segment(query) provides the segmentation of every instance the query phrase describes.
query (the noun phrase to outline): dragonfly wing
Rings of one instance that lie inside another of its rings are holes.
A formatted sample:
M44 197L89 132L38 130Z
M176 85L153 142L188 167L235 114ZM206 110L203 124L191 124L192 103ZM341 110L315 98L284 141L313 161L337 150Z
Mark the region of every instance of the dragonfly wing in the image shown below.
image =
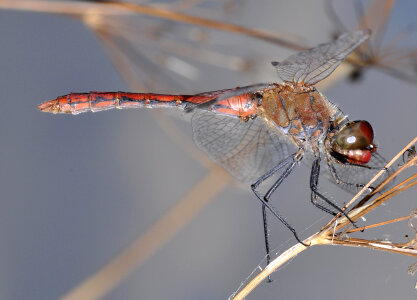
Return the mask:
M194 140L198 147L207 153L212 160L223 167L237 179L243 182L254 182L262 175L271 169L280 161L296 151L296 147L289 142L286 137L268 126L261 117L245 121L240 119L225 115L216 114L212 112L200 110L193 115L192 124L194 135Z
M331 157L329 166L322 166L320 174L341 188L353 194L357 193L365 185L380 171L384 168L387 162L382 156L377 153L373 153L370 161L364 166L345 164L341 164ZM370 186L375 187L389 176L395 169L390 168L375 182ZM329 169L333 168L333 172Z
M279 76L283 81L297 83L304 83L310 85L312 85L322 80L331 74L335 69L346 57L350 53L360 44L369 38L370 34L370 30L363 30L342 34L339 38L332 42L318 45L318 46L306 51L300 52L291 56L282 62L272 62L273 66L275 66Z

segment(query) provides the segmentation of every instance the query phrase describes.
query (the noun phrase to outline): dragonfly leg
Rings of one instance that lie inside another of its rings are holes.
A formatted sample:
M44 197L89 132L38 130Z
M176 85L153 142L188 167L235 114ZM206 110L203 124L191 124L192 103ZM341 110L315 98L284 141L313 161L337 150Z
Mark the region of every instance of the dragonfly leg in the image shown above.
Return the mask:
M292 154L292 155L286 158L281 161L272 169L260 177L255 183L251 185L252 189L252 190L257 189L258 186L263 182L273 175L281 169L286 165L295 160L295 155L297 154Z
M318 183L320 171L320 157L318 157L313 161L310 179L311 199L311 201L315 206L324 211L332 215L336 215L334 212L327 208L319 204L317 200L319 198L323 200L332 207L342 214L356 227L355 222L349 218L349 216L340 208L325 196L318 192Z
M278 164L278 165L262 176L252 185L252 189L255 194L262 201L260 197L261 196L256 194L258 193L255 189L263 182L271 176L277 172L286 165L293 160L293 156L289 156ZM266 207L263 203L262 206L262 216L263 222L264 236L266 255L266 263L268 266L271 260L270 255L269 236L268 223L266 211ZM272 280L270 276L268 276L268 282L272 282Z
M267 209L285 225L293 234L297 241L307 247L310 246L303 243L299 238L295 230L275 209L270 205L269 200L271 196L283 181L291 172L296 165L299 160L303 157L298 152L290 156L278 163L277 166L272 169L268 172L262 176L251 186L252 190L257 197ZM288 165L287 169L284 171L278 179L262 198L260 194L257 190L257 188L261 183L287 165ZM268 243L268 231L264 231L265 235L266 243ZM267 225L263 227L267 229Z
M266 254L266 265L269 265L271 260L270 254L269 237L268 222L267 218L266 209L265 205L262 205L262 216L263 220L264 238ZM267 280L269 281L267 282L272 282L271 276L268 276Z

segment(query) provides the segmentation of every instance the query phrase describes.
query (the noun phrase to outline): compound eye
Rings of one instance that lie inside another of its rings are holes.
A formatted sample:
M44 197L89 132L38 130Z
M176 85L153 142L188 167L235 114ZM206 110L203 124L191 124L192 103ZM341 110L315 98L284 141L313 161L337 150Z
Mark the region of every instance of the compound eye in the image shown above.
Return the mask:
M332 144L333 156L341 158L347 162L359 164L365 164L369 162L372 156L372 152L376 151L376 147L373 143L373 138L374 136L372 126L366 121L355 121L348 124L337 133L336 134L335 139Z
M369 149L373 147L373 140L374 136L372 126L366 121L354 121L345 126L341 131L336 134L336 138L334 143L338 144L336 148L347 150L352 150Z

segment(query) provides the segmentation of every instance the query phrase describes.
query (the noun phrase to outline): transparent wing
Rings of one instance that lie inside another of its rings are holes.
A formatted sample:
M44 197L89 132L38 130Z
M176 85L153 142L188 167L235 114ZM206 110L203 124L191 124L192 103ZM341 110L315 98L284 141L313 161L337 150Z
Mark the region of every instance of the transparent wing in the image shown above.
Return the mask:
M387 162L382 156L377 153L373 153L370 162L366 164L367 168L360 166L346 164L341 164L335 161L331 161L328 167L322 167L323 171L322 174L326 176L330 181L336 184L341 188L351 193L356 193L376 175L379 171L383 169ZM384 180L395 170L389 168L378 180L372 184L372 187L375 187ZM334 172L330 172L330 168L333 168ZM339 183L337 179L340 179Z
M365 30L346 33L342 35L336 40L332 42L318 45L318 46L306 51L301 52L293 55L281 62L271 62L277 69L278 75L283 81L297 83L304 83L310 85L312 85L322 80L331 74L335 69L346 57L350 53L370 36L370 30Z
M211 159L223 167L237 179L243 182L254 182L262 175L271 169L280 161L296 151L296 147L289 142L286 137L273 129L269 128L261 117L246 121L229 116L216 114L208 111L199 111L194 114L192 120L192 124L194 135L194 140L198 147L207 153Z

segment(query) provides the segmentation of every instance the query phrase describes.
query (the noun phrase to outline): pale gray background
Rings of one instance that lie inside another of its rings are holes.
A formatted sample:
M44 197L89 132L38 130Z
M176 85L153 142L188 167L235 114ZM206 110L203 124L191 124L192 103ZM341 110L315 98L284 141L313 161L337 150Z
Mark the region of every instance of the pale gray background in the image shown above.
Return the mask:
M89 30L76 20L45 14L1 10L0 15L0 123L0 200L0 299L57 299L93 273L142 234L180 199L206 173L205 169L192 159L159 128L152 115L146 110L116 111L76 116L55 116L41 113L35 108L39 103L67 93L95 90L115 91L129 90ZM103 299L226 299L261 261L264 254L260 207L248 187L231 187L223 192L183 230ZM259 286L247 299L416 299L415 279L407 275L407 269L416 259L367 250L330 247L315 247L302 254L273 276L275 282ZM386 157L390 157L416 135L417 87L392 78L370 69L359 84L351 84L343 79L324 93L354 119L366 119L373 124L380 150ZM329 40L332 26L325 14L322 1L270 1L243 1L228 15L216 14L219 19L229 18L229 22L302 36L310 46ZM243 74L198 63L200 78L194 82L181 79L184 94L277 80L269 61L284 59L290 51L246 37L208 31L224 51L234 51L243 57L257 57L257 72ZM302 230L324 215L309 203L307 169L298 168L275 197L280 209L303 237L320 228L328 217L306 232ZM389 30L394 32L416 20L417 8L415 1L400 1L395 10ZM416 190L399 196L385 208L382 217L406 215L416 204ZM276 247L291 238L291 233L275 220L272 224L272 244ZM340 3L337 7L352 27L355 18L351 6L343 7ZM162 81L158 92L168 91ZM407 232L404 225L396 237Z

